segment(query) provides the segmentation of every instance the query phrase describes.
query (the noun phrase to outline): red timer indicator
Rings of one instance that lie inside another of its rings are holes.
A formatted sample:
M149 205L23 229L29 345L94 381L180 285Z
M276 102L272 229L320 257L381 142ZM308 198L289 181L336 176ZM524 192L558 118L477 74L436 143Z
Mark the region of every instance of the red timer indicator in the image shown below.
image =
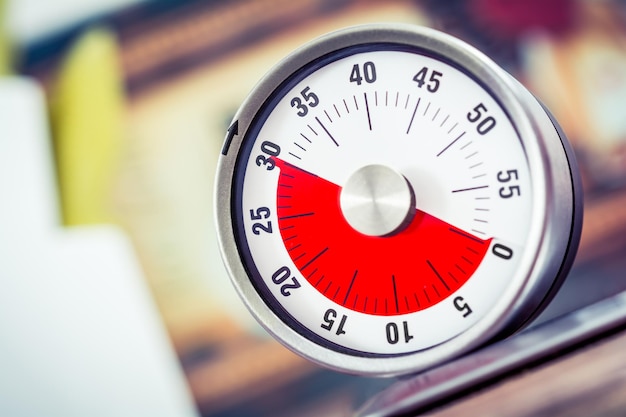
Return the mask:
M398 226L380 236L371 236L360 232L349 224L340 205L341 187L283 161L275 158L280 171L277 199L277 219L283 242L294 264L311 285L335 303L352 310L375 315L395 315L415 312L433 306L457 291L473 274L482 261L490 246L491 239L485 240L476 237L414 207L414 198L406 198L407 213ZM360 198L363 205L368 205L383 218L385 209L402 205L402 194L390 192L388 181L377 181L382 177L379 167L372 167L373 179L366 187L378 196ZM387 188L374 189L380 182L386 182ZM401 175L398 180L406 184L410 192L410 186ZM359 207L356 212L366 211L365 207ZM321 233L325 229L331 233Z
M540 311L555 293L572 263L580 232L581 217L578 178L567 142L543 107L506 73L474 49L446 35L417 27L377 25L346 29L318 39L286 58L260 82L236 115L227 136L217 176L217 219L223 258L237 291L261 324L289 348L333 369L376 375L393 375L421 370L516 330Z

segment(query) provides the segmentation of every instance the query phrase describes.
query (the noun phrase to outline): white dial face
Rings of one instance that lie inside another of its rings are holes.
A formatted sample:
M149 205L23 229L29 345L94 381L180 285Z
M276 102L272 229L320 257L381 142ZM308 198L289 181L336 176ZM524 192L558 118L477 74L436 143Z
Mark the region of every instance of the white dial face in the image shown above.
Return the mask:
M301 335L330 349L365 356L406 354L433 347L466 331L495 305L511 281L526 245L531 221L531 180L524 148L507 115L488 90L454 65L415 50L379 46L369 50L349 48L302 69L280 88L268 102L247 133L236 167L234 191L235 224L240 253L255 288L274 313Z

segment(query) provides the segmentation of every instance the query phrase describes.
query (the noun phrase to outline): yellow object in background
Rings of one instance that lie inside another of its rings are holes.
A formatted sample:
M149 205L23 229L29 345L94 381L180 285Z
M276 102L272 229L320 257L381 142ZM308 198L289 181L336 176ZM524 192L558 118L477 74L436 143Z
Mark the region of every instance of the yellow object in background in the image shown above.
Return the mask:
M111 195L124 133L124 95L117 43L113 34L105 29L93 29L82 36L73 46L61 66L57 82L52 90L51 105L53 134L63 218L65 225L95 224L113 222Z
M4 75L8 74L12 72L11 48L11 44L6 28L6 1L0 0L0 75Z

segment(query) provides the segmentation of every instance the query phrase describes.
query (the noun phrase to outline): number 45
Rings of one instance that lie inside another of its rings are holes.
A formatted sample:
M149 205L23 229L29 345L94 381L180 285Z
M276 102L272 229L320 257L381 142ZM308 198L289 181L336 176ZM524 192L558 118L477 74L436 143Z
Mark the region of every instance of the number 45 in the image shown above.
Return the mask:
M419 70L413 78L413 80L417 83L419 88L422 88L426 83L426 88L429 92L434 93L439 89L440 85L440 78L444 75L440 72L434 70L430 70L428 67L424 67Z

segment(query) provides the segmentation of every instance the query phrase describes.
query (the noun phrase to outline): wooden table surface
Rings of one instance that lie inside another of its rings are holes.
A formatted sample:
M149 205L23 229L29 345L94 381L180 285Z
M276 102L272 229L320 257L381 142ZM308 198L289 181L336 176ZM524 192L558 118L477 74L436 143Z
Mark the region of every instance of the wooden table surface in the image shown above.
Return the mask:
M626 332L623 332L549 362L541 366L500 382L459 401L425 414L431 417L470 417L477 416L536 417L540 416L553 417L590 417L609 416L622 417L626 416Z

